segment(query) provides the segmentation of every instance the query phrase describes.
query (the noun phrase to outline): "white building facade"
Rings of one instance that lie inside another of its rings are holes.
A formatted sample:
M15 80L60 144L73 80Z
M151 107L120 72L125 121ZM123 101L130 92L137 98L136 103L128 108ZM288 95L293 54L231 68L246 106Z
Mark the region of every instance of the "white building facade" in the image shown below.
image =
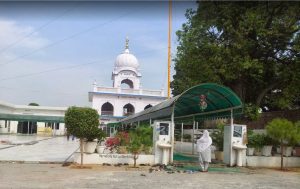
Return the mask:
M92 108L96 109L100 116L100 122L102 126L108 123L115 122L131 114L136 113L153 106L165 100L166 98L163 89L159 90L155 90L143 89L141 85L141 79L142 75L139 68L139 63L137 59L134 55L130 53L128 45L128 39L126 39L126 44L124 52L117 56L112 74L113 86L111 87L103 87L97 86L96 81L93 85L93 91L89 93L89 101L92 102Z
M68 107L57 107L39 106L17 105L11 104L6 102L0 101L0 133L15 134L33 134L53 136L58 135L65 135L64 114Z

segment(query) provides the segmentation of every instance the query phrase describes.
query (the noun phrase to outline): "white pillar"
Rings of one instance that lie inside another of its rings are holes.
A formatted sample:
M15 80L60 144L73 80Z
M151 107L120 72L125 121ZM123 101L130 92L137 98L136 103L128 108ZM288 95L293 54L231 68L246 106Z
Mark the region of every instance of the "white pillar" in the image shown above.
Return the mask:
M183 122L181 125L181 144L180 151L182 154L182 150L183 138Z
M230 159L229 162L231 167L233 165L232 158L233 160L232 155L233 155L232 152L233 151L232 146L232 140L234 127L233 126L233 109L231 109L231 113L230 126L230 135L231 133L230 140Z
M193 116L193 126L192 139L192 154L194 154L194 141L195 127L195 120Z

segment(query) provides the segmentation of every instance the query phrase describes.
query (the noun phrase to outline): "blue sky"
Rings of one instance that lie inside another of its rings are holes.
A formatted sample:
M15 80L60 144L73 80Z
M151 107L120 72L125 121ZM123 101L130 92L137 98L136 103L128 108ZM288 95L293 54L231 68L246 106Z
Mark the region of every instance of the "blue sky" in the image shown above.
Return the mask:
M18 104L27 104L33 101L46 106L89 106L88 93L92 88L92 84L95 79L100 86L112 86L111 75L115 59L124 49L126 36L128 35L130 52L134 54L139 61L142 74L142 87L149 89L157 89L166 88L167 82L167 57L168 23L168 2L90 2L86 3L80 2L55 2L49 3L27 2L23 3L17 2L7 3L0 1L0 100ZM186 20L184 15L187 8L196 8L196 2L173 2L172 55L176 54L177 39L175 33Z

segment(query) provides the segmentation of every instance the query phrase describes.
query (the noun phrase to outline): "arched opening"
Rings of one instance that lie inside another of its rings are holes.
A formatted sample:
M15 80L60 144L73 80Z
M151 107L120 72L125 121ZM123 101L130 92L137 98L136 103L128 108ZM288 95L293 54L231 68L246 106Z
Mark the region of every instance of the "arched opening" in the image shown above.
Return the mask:
M128 116L134 114L135 110L134 106L131 104L130 103L126 104L123 108L123 116Z
M133 89L133 82L132 81L128 79L125 79L121 81L121 88L126 89Z
M114 109L112 104L108 102L107 102L103 104L101 108L101 115L113 115L113 113Z
M149 108L153 106L151 104L147 104L149 105L145 106L144 110L148 109Z

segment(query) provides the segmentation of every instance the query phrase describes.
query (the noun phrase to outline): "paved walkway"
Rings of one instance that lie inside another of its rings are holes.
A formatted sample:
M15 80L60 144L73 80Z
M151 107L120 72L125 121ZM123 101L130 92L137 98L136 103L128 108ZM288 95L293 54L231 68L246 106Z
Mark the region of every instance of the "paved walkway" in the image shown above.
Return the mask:
M55 189L59 188L70 189L96 188L115 189L137 189L141 188L146 189L188 189L192 188L197 189L282 189L294 189L299 188L300 182L300 172L282 172L277 170L263 169L258 169L252 170L244 168L242 172L236 173L213 172L188 174L189 173L179 173L169 174L164 171L157 171L149 173L147 167L143 167L143 170L136 170L132 168L126 169L124 167L106 166L95 166L90 169L81 169L69 167L63 167L57 164L24 164L0 163L0 188L22 189L43 188L51 188Z
M0 140L3 141L5 140L10 142L15 145L10 145L0 144L0 161L15 161L36 162L64 162L79 146L79 141L67 141L66 137L42 137L36 136L4 135L0 135ZM67 161L72 161L72 156L71 158Z

